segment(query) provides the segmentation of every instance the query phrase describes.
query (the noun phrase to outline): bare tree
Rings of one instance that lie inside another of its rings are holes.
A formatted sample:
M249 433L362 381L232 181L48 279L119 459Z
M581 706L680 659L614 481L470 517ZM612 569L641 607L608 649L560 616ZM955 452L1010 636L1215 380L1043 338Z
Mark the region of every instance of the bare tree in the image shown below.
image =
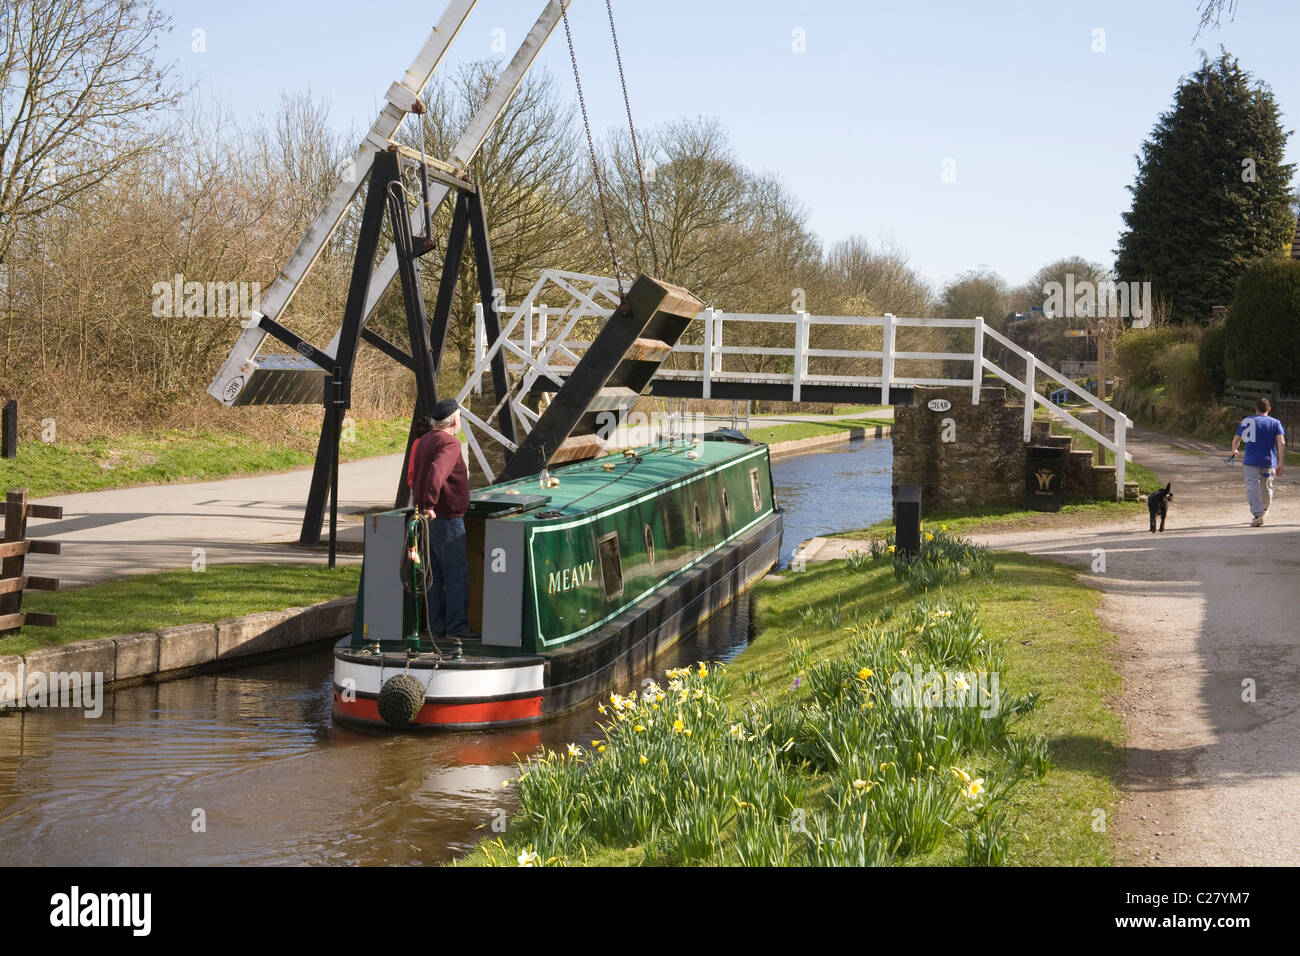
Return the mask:
M168 17L141 0L7 0L3 7L0 41L0 261L4 260L20 228L46 212L63 206L126 166L158 142L159 130L147 114L175 103L179 90L171 66L157 67L154 55L159 34L169 27Z

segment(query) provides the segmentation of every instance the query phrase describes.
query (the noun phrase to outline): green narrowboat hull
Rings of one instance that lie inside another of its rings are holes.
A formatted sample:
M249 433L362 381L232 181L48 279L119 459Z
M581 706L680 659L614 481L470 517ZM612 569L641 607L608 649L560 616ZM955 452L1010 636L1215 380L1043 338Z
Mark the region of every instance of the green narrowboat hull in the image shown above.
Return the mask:
M412 726L479 726L526 722L571 709L626 680L761 577L778 562L783 520L774 502L767 446L721 440L666 442L561 468L549 473L474 491L466 520L471 581L470 622L483 638L463 643L453 658L446 640L437 647L427 636L416 651L410 634L415 612L413 595L388 588L389 600L402 602L402 626L408 637L378 629L385 592L365 582L375 561L368 523L366 562L355 630L336 649L336 716L363 721L373 706L339 707L339 697L350 688L337 677L346 671L359 701L379 694L371 675L358 671L368 662L390 673L428 671L426 706ZM497 670L475 685L468 671ZM406 512L390 512L388 517L404 522Z

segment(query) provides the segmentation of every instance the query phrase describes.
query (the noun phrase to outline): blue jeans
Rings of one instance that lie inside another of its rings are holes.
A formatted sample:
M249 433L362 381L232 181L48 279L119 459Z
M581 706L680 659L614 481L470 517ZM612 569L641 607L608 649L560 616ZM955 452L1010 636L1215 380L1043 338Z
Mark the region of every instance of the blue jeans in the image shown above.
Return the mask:
M460 635L468 631L468 568L464 522L462 518L434 518L428 522L431 583L428 594L429 631L436 636L440 634Z

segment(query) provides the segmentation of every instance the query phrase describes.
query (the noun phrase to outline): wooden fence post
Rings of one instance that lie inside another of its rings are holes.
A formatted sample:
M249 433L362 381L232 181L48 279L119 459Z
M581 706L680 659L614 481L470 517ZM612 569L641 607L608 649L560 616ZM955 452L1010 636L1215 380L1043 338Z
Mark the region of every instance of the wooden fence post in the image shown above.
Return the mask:
M60 554L62 544L46 540L31 541L26 538L27 517L62 519L63 511L60 506L27 505L27 488L10 488L6 495L4 515L4 537L0 544L0 637L17 632L23 625L44 626L55 626L57 622L56 614L22 612L23 590L58 590L59 581L55 578L24 575L25 556L29 553Z
M0 458L13 459L17 457L18 439L18 429L17 404L16 400L10 400L4 405L2 415L0 415Z

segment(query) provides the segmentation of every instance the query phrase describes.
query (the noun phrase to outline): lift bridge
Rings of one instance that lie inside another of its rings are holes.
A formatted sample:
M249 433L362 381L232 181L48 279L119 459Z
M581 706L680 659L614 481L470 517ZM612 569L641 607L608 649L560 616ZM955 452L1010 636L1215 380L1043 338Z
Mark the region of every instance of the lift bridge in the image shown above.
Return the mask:
M1036 406L1042 405L1116 455L1117 495L1124 495L1125 434L1132 422L984 324L982 320L732 314L706 307L687 290L643 274L632 281L547 269L514 309L499 302L481 186L470 178L471 164L557 25L563 21L578 82L565 10L573 0L548 0L444 159L404 145L397 134L405 118L426 112L420 98L477 1L451 0L409 68L385 95L380 114L259 305L207 390L225 406L322 403L324 415L299 543L318 544L329 500L331 565L336 541L340 434L359 350L364 342L414 373L417 388L408 457L417 420L440 399L437 386L462 259L471 250L477 279L475 364L457 395L470 450L489 481L536 473L550 464L591 458L605 451L596 423L611 411L621 417L642 396L910 404L914 386L968 385L977 404L984 375L990 371L1024 395L1026 442ZM353 266L340 325L328 345L310 343L282 322L290 301L350 210L360 212L353 247ZM811 348L812 329L828 325L881 326L882 346L876 350ZM901 350L897 339L911 328L971 329L971 351L952 353ZM406 325L403 341L390 341L368 325L384 293L395 281L400 285ZM740 323L782 323L793 335L789 348L726 343L725 330ZM1037 394L1036 379L1041 373L1098 410L1100 432ZM909 363L935 360L970 364L965 378L926 378L907 375ZM990 342L1025 362L1020 379L1004 370L984 352ZM426 312L421 263L441 259L432 311ZM452 206L451 226L443 237L434 236L434 212L446 202ZM862 370L855 374L828 374L817 366L828 358ZM398 508L408 499L405 465L396 477ZM505 449L504 466L492 466L501 456L484 453L488 441ZM268 338L293 351L287 354L261 352ZM482 396L487 377L492 398L470 402L471 393ZM782 371L746 369L773 363Z
M664 343L636 340L628 352L655 361L655 370L640 394L664 398L880 404L912 404L914 386L968 386L973 404L978 404L987 373L1021 395L1024 406L1024 440L1029 443L1035 411L1040 406L1114 455L1117 499L1125 497L1126 434L1133 421L989 326L982 318L968 319L813 315L805 311L782 314L727 313L717 308L702 308L681 333L669 355L652 353ZM474 366L457 397L463 406L471 394L482 395L484 380L503 356L512 384L485 417L466 415L470 448L487 475L492 475L478 439L485 436L513 450L517 445L499 426L504 422L513 434L527 435L591 351L594 341L583 339L606 323L620 302L615 279L546 269L517 306L475 304ZM880 328L880 349L815 348L810 344L815 327ZM969 351L947 352L906 350L907 339L921 329L964 330L957 336L970 342ZM1072 395L1097 412L1097 429L1039 393L1040 383ZM787 330L789 346L758 346L743 340L756 323L778 325ZM626 389L606 388L594 399L589 411L626 410L639 395ZM938 361L970 370L959 377L920 377L909 372L917 363ZM819 369L827 358L863 370L856 374L830 373ZM754 371L764 363L784 370ZM1019 375L1004 369L999 362L1015 365ZM546 300L564 302L558 308L546 305Z

